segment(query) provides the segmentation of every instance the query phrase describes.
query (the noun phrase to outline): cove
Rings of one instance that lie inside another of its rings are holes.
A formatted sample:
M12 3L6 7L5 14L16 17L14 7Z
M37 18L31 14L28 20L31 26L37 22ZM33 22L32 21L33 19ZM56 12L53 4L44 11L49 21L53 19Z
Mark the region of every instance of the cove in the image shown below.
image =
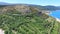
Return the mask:
M51 11L51 15L50 13L49 15L55 18L59 18L60 20L60 10L55 10L57 11Z

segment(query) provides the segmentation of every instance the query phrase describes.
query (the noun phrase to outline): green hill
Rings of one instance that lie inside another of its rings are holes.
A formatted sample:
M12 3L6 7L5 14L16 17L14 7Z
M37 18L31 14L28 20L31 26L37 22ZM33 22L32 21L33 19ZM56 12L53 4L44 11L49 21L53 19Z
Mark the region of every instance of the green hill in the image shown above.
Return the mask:
M44 12L44 11L46 11L46 10L37 10L37 8L36 9L34 7L27 7L25 6L25 8L23 7L23 8L21 8L22 6L19 6L19 7L18 6L15 6L14 8L13 7L4 7L4 8L0 9L1 11L0 11L0 27L2 29L5 31L5 34L60 34L59 32L60 32L60 27L59 27L60 26L60 23L56 21L56 19L51 17L51 16L46 15L45 13L42 13L42 11ZM17 9L16 7L18 7ZM4 8L6 9L4 10ZM27 10L29 10L27 11ZM15 8L16 8L16 9ZM26 11L26 12L25 12Z

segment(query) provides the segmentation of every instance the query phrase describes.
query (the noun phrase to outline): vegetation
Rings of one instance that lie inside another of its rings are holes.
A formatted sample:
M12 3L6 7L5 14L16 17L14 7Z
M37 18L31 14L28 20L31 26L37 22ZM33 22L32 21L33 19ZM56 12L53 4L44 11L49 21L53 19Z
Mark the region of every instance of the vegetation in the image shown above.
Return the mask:
M0 14L0 28L2 28L5 32L5 34L60 34L60 26L59 28L60 24L59 22L58 22L53 18L52 17L45 14L41 12L40 12L37 10L31 7L30 10L32 11L28 13L28 12L26 13L22 13L22 10L21 12L14 9L14 10L9 11L5 11L5 13L3 10L4 14Z
M48 19L46 16L48 15L43 14L40 16L36 15L36 13L33 13L33 12L29 14L25 15L23 15L17 11L15 12L14 12L3 14L0 15L0 28L2 28L5 32L5 34L58 34L58 22L56 21L52 18L48 16ZM44 15L45 15L45 16L44 17ZM52 19L49 19L50 18Z

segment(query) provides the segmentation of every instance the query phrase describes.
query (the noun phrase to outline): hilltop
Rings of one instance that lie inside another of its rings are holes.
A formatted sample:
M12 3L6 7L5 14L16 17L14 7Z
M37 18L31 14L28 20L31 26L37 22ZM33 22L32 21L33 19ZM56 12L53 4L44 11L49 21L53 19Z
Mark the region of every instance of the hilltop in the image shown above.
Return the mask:
M8 5L10 6L6 5L8 6L4 5L0 8L0 28L5 31L3 32L6 34L59 34L60 30L60 27L57 26L60 26L60 24L57 20L56 22L56 19L46 14L46 13L50 13L50 11L45 9L39 8L41 7L37 8L34 4L34 6L29 5L25 5L21 4L23 5Z
M0 2L0 5L10 5L10 3L4 2Z
M0 6L4 6L2 5L6 6L9 5L7 6L11 5L9 6L16 5L25 5L38 8L42 10L60 10L60 6L59 6L47 5L45 6L39 5L27 4L14 4L12 3L0 2Z

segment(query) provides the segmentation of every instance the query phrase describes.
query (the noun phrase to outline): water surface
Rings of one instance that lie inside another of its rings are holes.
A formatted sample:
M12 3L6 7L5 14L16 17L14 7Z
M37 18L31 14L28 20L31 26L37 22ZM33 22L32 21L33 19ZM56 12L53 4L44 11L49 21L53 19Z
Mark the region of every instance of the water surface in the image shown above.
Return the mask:
M55 18L59 18L60 20L60 10L55 10L57 11L51 11L50 17L51 16Z

